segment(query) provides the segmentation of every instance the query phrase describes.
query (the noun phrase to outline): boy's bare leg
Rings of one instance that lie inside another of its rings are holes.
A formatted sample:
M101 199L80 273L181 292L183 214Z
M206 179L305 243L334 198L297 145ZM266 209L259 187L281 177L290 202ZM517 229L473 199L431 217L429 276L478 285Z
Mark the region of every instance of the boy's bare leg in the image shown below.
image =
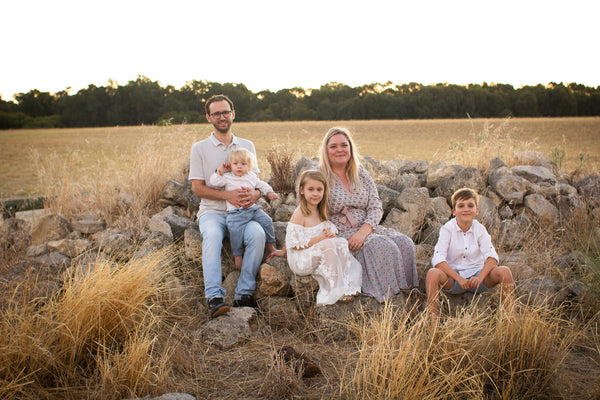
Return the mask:
M278 250L274 247L274 243L266 243L267 259L268 259L275 256L282 257L286 255L286 253L285 249Z
M430 320L430 324L432 328L436 328L439 323L440 318L439 313L439 294L441 287L447 284L450 278L442 271L436 268L433 268L428 271L426 278L427 309Z
M235 268L239 270L241 270L242 266L243 259L242 255L236 255L235 257L234 255L234 260Z
M504 266L499 266L492 269L484 281L484 285L489 288L499 284L501 285L501 303L505 306L507 310L511 310L514 303L514 293L515 281L509 268Z

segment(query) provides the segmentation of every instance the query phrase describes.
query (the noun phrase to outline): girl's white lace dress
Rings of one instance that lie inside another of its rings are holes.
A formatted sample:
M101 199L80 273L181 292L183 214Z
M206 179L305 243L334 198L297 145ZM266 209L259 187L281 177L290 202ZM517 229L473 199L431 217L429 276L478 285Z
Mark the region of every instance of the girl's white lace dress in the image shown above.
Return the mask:
M329 221L325 221L313 227L305 227L289 222L286 231L286 243L288 264L293 272L298 275L311 275L319 282L319 288L316 300L318 305L334 304L344 295L353 295L360 292L362 281L362 266L352 255L348 248L348 243L346 239L339 237L325 239L311 247L305 248L312 238L321 234L324 228L328 228L337 235L337 229L334 224Z

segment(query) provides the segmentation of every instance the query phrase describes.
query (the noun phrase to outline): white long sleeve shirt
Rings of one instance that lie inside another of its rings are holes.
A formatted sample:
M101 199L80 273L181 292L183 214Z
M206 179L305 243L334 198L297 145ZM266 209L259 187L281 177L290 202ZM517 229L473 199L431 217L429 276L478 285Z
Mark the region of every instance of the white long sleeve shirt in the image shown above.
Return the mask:
M230 172L227 172L220 176L216 171L210 177L209 181L212 186L219 188L223 188L228 191L241 189L243 187L253 189L257 189L264 195L274 191L269 184L259 179L255 173L251 172L242 176L237 176ZM230 203L226 201L227 212L237 208Z
M439 238L436 245L432 259L432 265L435 266L444 261L462 277L467 278L480 271L489 256L499 261L499 258L491 242L491 238L484 226L475 219L467 232L463 232L456 222L456 218L453 218L440 228Z

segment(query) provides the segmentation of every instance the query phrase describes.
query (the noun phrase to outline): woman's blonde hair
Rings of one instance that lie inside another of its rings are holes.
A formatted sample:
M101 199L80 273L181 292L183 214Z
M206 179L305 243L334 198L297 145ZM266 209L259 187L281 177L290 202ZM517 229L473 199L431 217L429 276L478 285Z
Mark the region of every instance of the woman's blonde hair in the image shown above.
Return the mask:
M346 171L345 169L346 176L353 184L356 188L360 186L359 174L360 162L360 157L357 150L349 130L345 128L335 127L329 130L323 139L320 151L320 168L330 184L333 184L334 180L334 175L328 156L327 148L330 140L333 136L340 134L344 135L348 141L350 148L350 158L346 166Z
M303 190L307 180L311 179L320 182L324 185L323 197L317 208L319 215L320 221L327 221L329 217L328 210L329 187L325 177L319 170L306 170L300 175L298 187L299 201L301 211L304 216L310 215L310 211L305 196L300 193Z
M228 163L231 164L235 160L240 160L244 161L248 163L248 170L252 170L255 165L256 167L256 159L253 153L248 150L244 148L241 148L232 150L228 157Z

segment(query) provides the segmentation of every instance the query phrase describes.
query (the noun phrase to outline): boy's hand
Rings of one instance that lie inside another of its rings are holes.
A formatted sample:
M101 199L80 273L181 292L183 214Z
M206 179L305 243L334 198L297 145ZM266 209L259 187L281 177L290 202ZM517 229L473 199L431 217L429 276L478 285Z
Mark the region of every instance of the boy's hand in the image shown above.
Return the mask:
M466 278L459 277L456 281L462 289L469 289L470 287L470 280L464 279Z
M222 163L219 167L217 171L217 172L219 175L223 175L226 171L227 172L231 171L230 165L226 163Z
M274 200L278 198L278 195L276 193L272 192L271 192L266 195L269 200Z
M469 278L468 282L469 286L467 286L471 289L476 289L478 288L481 283L482 285L483 280L481 277L477 276L472 276L474 277Z

